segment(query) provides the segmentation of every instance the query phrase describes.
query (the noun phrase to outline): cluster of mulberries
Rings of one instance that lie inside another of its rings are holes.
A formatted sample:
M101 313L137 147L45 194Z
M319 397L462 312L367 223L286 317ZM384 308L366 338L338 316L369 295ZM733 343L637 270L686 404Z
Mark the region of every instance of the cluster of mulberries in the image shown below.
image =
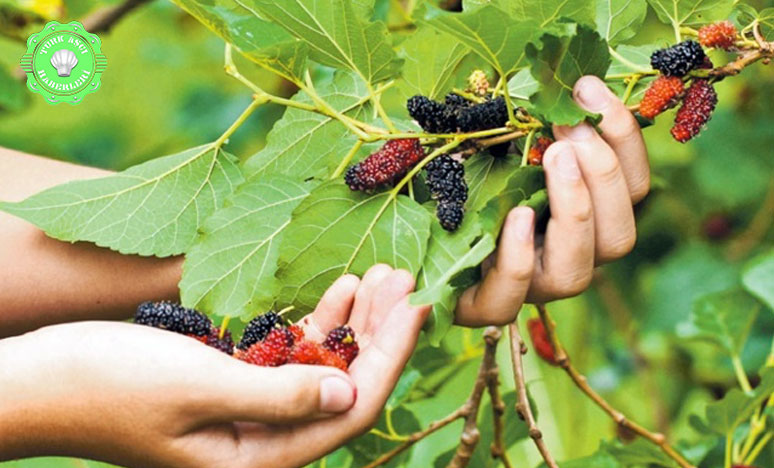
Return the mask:
M659 71L666 76L673 76L682 77L692 70L703 67L706 62L706 55L702 47L698 42L691 40L687 40L670 47L655 51L651 56L651 64L653 68Z
M500 127L506 124L508 120L507 106L503 97L499 97L475 104L456 94L450 92L443 103L434 101L425 96L418 95L411 98L407 101L407 109L412 118L428 133L439 133L472 132Z
M728 50L734 47L737 36L737 27L729 21L722 21L701 27L698 32L698 38L700 43L704 46L724 49Z
M287 364L305 364L330 366L345 370L358 354L359 350L354 331L348 326L341 326L331 331L322 344L306 339L303 329L297 325L286 325L277 314L270 312L250 321L234 356L245 362L260 366L275 367ZM252 330L248 336L247 330Z
M654 80L646 91L640 104L639 112L643 117L651 119L682 101L682 105L677 113L671 133L676 140L684 143L698 135L711 116L717 103L717 95L710 81L702 78L693 78L690 85L686 91L683 77L692 70L714 67L702 48L702 44L706 46L727 48L732 47L736 37L736 28L728 21L705 26L700 31L700 43L690 40L682 42L674 46L654 52L651 57L651 65L660 72L660 76Z
M670 132L677 141L684 143L696 136L711 117L717 103L717 94L713 86L707 80L701 79L695 79L687 90L683 99L683 103L676 115L675 123Z
M537 138L537 139L531 146L528 153L528 163L531 165L535 165L537 166L542 165L543 157L545 152L548 148L554 141L550 138L542 136Z
M541 319L537 318L528 319L527 326L530 338L538 356L551 365L558 365L554 350L546 331L544 324Z
M192 337L207 345L229 354L233 354L234 344L230 334L227 330L221 335L221 330L212 324L209 318L196 310L185 308L179 304L169 301L161 301L159 302L145 302L138 307L134 319L135 323L162 329Z
M387 141L380 149L362 161L350 167L345 174L345 181L351 190L368 191L384 184L389 183L404 175L418 162L426 155L418 139L396 139Z
M430 161L425 167L426 175L426 182L433 198L437 200L436 215L442 227L448 231L455 231L462 222L464 214L464 205L468 195L468 188L464 176L464 166L449 155L442 155Z

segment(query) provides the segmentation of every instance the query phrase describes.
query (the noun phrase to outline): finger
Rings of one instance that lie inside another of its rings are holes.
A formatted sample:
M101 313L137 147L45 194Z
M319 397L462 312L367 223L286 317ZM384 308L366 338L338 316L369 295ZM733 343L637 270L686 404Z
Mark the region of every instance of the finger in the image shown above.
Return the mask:
M383 279L373 294L371 308L365 333L370 336L379 326L389 311L394 307L414 289L415 283L413 275L409 272L405 270L394 270Z
M605 263L619 258L631 251L636 240L635 222L628 188L616 155L609 146L588 123L582 123L574 127L555 127L554 132L558 139L572 144L583 178L590 193L593 207L596 256L596 263Z
M342 413L352 408L356 399L355 383L347 374L331 367L304 365L287 365L275 368L255 366L233 359L227 359L217 370L213 369L206 382L202 382L196 390L192 390L191 395L206 421L235 421L258 422L268 424L285 424L316 419Z
M535 263L534 256L534 226L535 214L533 210L527 207L518 207L511 210L504 224L494 265L489 269L483 281L465 291L458 302L455 321L459 324L467 326L502 325L513 321L526 296L531 281Z
M373 294L383 279L393 271L391 267L385 264L378 264L373 266L364 274L359 287L356 293L349 324L358 334L363 334L368 324L368 316L370 312Z
M560 141L551 145L546 151L543 162L551 214L546 230L543 246L539 253L539 257L529 293L529 300L533 302L545 302L556 299L575 295L586 289L591 279L594 266L595 245L594 240L594 224L591 197L582 176L572 144Z
M330 330L344 324L348 321L360 280L356 275L343 275L333 283L323 295L314 312L304 317L300 322L308 339L315 341L322 341Z
M585 76L578 80L574 87L574 96L579 105L588 110L602 115L602 120L599 125L602 131L602 137L610 146L618 157L633 204L643 199L650 189L650 172L646 148L640 127L632 113L628 110L625 104L613 94L601 80L594 76Z
M350 367L350 374L357 385L358 393L356 402L350 410L336 418L330 418L285 428L277 427L268 432L262 431L253 439L251 432L241 432L245 452L262 460L278 460L278 466L302 466L338 447L350 439L363 433L376 422L383 408L415 346L430 307L415 307L410 305L406 297L388 312L369 346L363 350ZM309 441L316 441L311 447Z

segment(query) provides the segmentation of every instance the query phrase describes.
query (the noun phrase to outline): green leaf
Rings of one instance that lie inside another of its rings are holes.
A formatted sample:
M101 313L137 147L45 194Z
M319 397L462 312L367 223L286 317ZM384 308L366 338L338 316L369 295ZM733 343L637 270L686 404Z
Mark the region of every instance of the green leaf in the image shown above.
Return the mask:
M243 180L233 156L210 144L152 160L117 174L98 179L71 182L51 188L18 203L0 203L0 209L33 223L54 238L68 242L87 241L127 254L153 255L162 257L184 253L192 244L203 221L218 208Z
M503 190L511 177L519 168L518 162L513 158L506 158L494 157L484 152L480 152L468 159L465 163L465 176L469 191L468 199L466 203L466 210L473 212L478 211Z
M339 121L330 117L300 109L288 108L281 119L277 122L267 136L266 146L248 159L245 165L245 173L248 178L258 177L269 173L289 176L299 180L315 177L328 178L356 141L357 137L353 134ZM318 94L335 109L355 118L362 118L369 108L362 105L366 98L367 92L363 83L350 73L337 73L331 81L319 86ZM292 100L310 104L312 98L300 91Z
M399 85L407 96L420 94L435 99L444 96L451 88L460 64L469 51L467 47L457 41L451 36L428 27L421 27L400 46L399 55L405 60Z
M766 368L761 373L761 381L751 394L747 394L736 388L728 392L722 400L706 405L706 418L710 428L721 435L732 434L738 425L750 418L759 405L774 392L774 368Z
M415 202L402 195L392 198L389 191L373 195L352 191L339 180L325 183L314 190L294 212L281 244L278 277L282 285L280 299L283 304L295 305L302 312L312 310L324 291L336 278L346 273L361 275L370 267L377 263L386 263L395 268L403 268L416 275L420 270L430 232L431 214Z
M739 4L735 6L738 11L737 20L742 26L746 26L750 25L757 20L759 25L761 35L765 41L770 41L774 40L774 8L766 8L759 12L756 11L755 8L745 4Z
M603 443L596 452L588 456L576 459L564 461L559 463L559 468L621 468L622 466L607 450ZM538 466L538 468L546 468L545 461Z
M746 290L766 304L772 310L774 310L774 251L771 251L750 261L743 270L742 277L742 282Z
M347 448L354 454L354 466L362 467L373 461L382 454L388 452L400 444L400 442L388 440L372 433L368 433L355 439L347 444ZM404 408L399 408L392 413L391 418L396 432L401 435L414 433L422 429L414 413ZM406 466L411 454L411 448L398 455L388 463L383 466L387 468L394 468ZM382 432L388 432L386 420L387 413L383 412L379 421L375 427Z
M740 289L735 289L729 291L709 294L698 299L694 304L689 323L681 329L683 335L707 339L716 343L722 347L731 355L739 355L747 338L758 313L760 306L752 297Z
M528 199L533 194L545 187L544 173L541 167L533 166L525 166L516 171L509 179L504 189L494 196L480 212L482 228L485 233L499 234L501 228L506 216L511 209Z
M556 125L575 125L590 115L578 106L573 99L572 92L574 84L583 75L595 75L603 78L611 62L606 41L595 31L584 26L564 23L565 33L561 35L550 33L543 34L537 43L533 42L528 44L526 50L527 57L532 65L531 70L532 75L541 84L540 89L530 97L535 111Z
M283 176L272 175L245 183L226 203L226 207L214 213L204 224L197 242L186 256L182 280L180 284L182 301L185 306L222 316L242 316L249 319L258 312L267 311L272 305L280 286L275 277L280 243L284 230L290 222L292 212L308 194L311 187Z
M389 40L390 35L384 23L380 22L369 23L362 18L362 2L360 8L349 0L284 0L280 2L272 0L251 0L251 4L266 18L280 25L291 34L308 45L311 58L325 65L354 71L367 83L372 83L387 79L395 75L400 69L401 61L397 59Z
M386 410L391 411L396 409L402 405L407 400L411 393L411 392L421 378L422 374L418 369L409 369L401 375L385 406Z
M532 75L529 69L522 69L511 78L508 83L509 96L514 99L518 99L528 101L530 96L536 92L539 88L539 84Z
M485 60L502 76L507 77L514 71L523 66L523 53L524 47L532 34L534 24L524 21L518 21L501 9L491 5L488 5L468 12L460 13L450 13L428 5L423 21L431 26L456 38Z
M675 461L669 457L657 446L641 438L639 438L630 443L624 444L618 442L609 444L605 444L605 449L619 462L625 466L629 466L633 465L640 466L654 466L673 468L677 466Z
M682 26L689 26L706 24L714 21L727 19L733 7L734 0L648 0L660 20L665 23L670 24L676 29Z
M433 308L425 328L429 341L437 346L453 323L457 296L451 282L456 275L467 269L477 267L495 248L495 238L488 233L481 237L481 228L473 213L468 213L461 227L455 233L446 232L438 223L433 223L431 230L432 235L428 244L427 251L419 277L417 291L410 296L410 302L415 305L433 304Z
M633 72L647 72L651 70L650 59L651 54L661 46L653 44L649 45L632 46L630 45L620 45L611 53L612 61L611 65L608 70L606 75L612 75L629 74Z
M515 18L528 21L536 29L543 29L553 24L560 18L568 18L580 23L594 25L595 7L595 2L586 0L544 0L540 1L526 0L496 0L495 4L502 5Z
M238 0L171 0L219 36L236 47L247 58L292 80L298 81L302 78L307 54L306 45L292 36L279 26L262 18L246 1Z
M605 38L610 45L616 45L634 36L640 29L645 19L647 12L647 4L646 0L603 0L597 2L596 21L597 29L602 37Z

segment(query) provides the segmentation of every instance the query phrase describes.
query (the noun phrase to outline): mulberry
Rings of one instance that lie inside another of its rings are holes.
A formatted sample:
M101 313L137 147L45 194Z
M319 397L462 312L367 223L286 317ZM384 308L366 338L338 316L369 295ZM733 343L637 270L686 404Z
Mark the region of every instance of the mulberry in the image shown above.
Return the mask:
M676 115L675 123L670 132L676 140L683 143L687 142L698 134L709 119L717 103L717 95L715 89L707 80L701 79L696 79L691 85L686 92L683 99L683 103Z
M443 228L449 231L455 231L462 222L464 214L464 205L468 195L468 188L464 176L464 165L447 155L441 155L428 163L425 167L427 177L426 181L433 198L438 200L436 215Z
M458 94L454 93L450 93L445 96L445 104L453 109L452 110L458 111L465 108L470 107L473 103L462 96Z
M234 343L230 331L226 330L223 334L222 339L220 336L220 329L216 327L211 330L210 334L206 336L203 342L207 345L230 355L234 354Z
M679 43L671 47L655 51L651 56L651 64L653 68L660 71L663 75L682 77L692 70L701 67L705 62L705 54L701 46L698 42L692 40L688 40Z
M698 34L699 41L703 46L708 47L722 48L727 50L733 47L736 40L737 32L737 28L729 21L723 21L703 26L699 29Z
M359 346L355 339L355 332L347 324L333 329L327 336L322 345L325 348L332 351L341 358L349 365L357 356L359 352Z
M348 169L345 175L345 181L351 190L357 190L364 191L373 189L380 185L390 182L403 175L413 166L425 156L424 150L418 139L398 139L388 141L376 152L370 155L364 160Z
M640 104L639 112L644 118L652 119L659 114L676 104L678 96L682 93L684 89L682 79L678 77L661 76L653 81L646 91Z
M528 161L530 165L534 165L538 166L542 164L543 157L545 152L548 148L554 141L550 138L541 136L532 144L529 150L528 157Z
M490 84L486 75L482 70L475 70L468 76L468 89L474 93L480 96L484 96L487 94L490 87Z
M212 326L211 320L203 314L195 310L182 307L181 305L170 301L163 301L159 302L146 302L140 305L137 310L134 319L135 323L163 329L178 333L200 337L208 335L210 333Z
M348 367L348 363L340 356L334 352L330 350L323 348L321 352L321 360L320 364L326 366L335 367L343 371L346 371Z
M310 341L304 340L296 343L291 352L288 363L293 364L299 364L320 365L322 362L322 349L320 344Z
M241 339L236 348L245 351L254 344L261 341L274 329L282 326L282 318L276 313L271 311L254 318L250 321L245 328Z
M539 318L528 319L527 326L530 337L536 352L542 359L552 365L557 365L557 363L553 347L549 339L543 323Z
M495 99L458 110L457 125L462 132L471 132L490 129L500 127L506 124L509 119L505 100L502 96Z
M407 109L409 114L420 126L425 131L431 133L453 133L457 131L457 117L454 108L442 103L434 101L425 96L417 95L410 98L407 102Z
M290 357L293 345L293 335L289 332L287 328L276 328L269 332L263 341L254 344L248 350L236 354L236 357L248 363L261 366L276 367L287 363Z

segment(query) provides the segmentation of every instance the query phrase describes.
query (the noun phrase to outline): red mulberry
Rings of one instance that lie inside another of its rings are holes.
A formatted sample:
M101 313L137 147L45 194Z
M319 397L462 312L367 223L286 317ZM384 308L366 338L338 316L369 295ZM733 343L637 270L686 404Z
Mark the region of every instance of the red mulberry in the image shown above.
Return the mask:
M264 339L264 340L253 345L246 351L237 353L236 357L248 363L261 366L276 367L287 363L290 356L293 345L293 335L285 328L279 328L271 331Z
M138 324L145 325L187 335L201 336L205 336L209 334L212 326L210 319L203 314L195 310L182 307L181 305L170 301L163 301L159 302L146 302L140 305L137 310L133 321Z
M334 329L330 332L321 346L332 351L340 357L349 365L357 356L359 352L359 347L355 337L355 332L347 324Z
M663 75L681 77L685 75L690 71L700 67L705 63L705 54L701 46L698 42L692 40L688 40L679 43L671 47L655 51L651 56L651 64L654 69L659 70Z
M549 339L543 323L539 318L528 319L527 326L530 338L537 354L545 361L553 365L557 365L557 363L553 347Z
M717 103L717 95L715 89L707 80L697 79L691 85L688 89L683 99L683 103L676 115L675 123L670 132L676 140L683 143L698 135L710 117Z
M531 145L528 155L528 161L530 165L534 165L538 166L542 164L544 153L553 142L552 138L544 137L540 137Z
M322 362L322 349L320 344L315 342L303 340L295 344L291 352L288 363L293 364L299 364L320 365Z
M640 104L639 112L644 118L652 119L659 114L676 104L677 99L684 89L682 78L676 77L661 76L654 80L646 91Z
M254 318L250 321L245 328L241 339L236 348L242 350L246 350L256 343L263 340L273 329L278 328L282 326L282 318L276 313L271 311Z
M388 141L376 152L370 155L364 160L348 169L345 175L345 181L351 190L367 191L375 188L380 185L391 182L403 175L426 155L418 139L398 139Z
M703 46L708 47L722 48L727 50L733 47L736 40L737 32L737 28L729 21L723 21L707 25L700 28L698 34L699 41Z
M462 222L464 213L464 205L468 195L468 188L464 176L464 165L447 155L441 155L428 163L425 167L427 184L433 198L438 201L436 212L437 217L443 228L449 231L455 231Z

